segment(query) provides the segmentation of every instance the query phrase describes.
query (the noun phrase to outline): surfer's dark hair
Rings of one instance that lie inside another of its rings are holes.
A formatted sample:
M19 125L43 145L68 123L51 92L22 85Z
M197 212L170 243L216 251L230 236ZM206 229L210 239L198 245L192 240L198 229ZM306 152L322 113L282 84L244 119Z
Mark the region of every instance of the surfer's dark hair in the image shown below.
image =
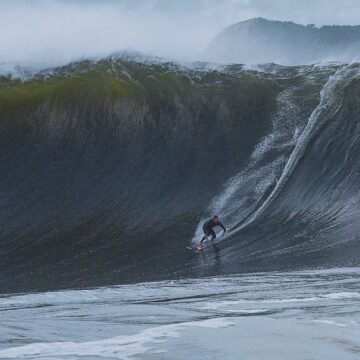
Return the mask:
M214 219L219 218L218 215L214 215L213 218Z

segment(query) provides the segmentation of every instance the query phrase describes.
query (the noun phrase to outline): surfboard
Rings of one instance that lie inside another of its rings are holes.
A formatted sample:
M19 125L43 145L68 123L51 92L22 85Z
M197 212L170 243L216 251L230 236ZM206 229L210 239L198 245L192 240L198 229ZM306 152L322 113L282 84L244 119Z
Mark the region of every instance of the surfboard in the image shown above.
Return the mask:
M194 251L199 252L203 251L204 249L203 250L199 250L196 246L196 248L190 247L186 247L186 249Z
M197 252L198 253L203 253L204 250L205 252L205 247L202 249L201 250L196 247L197 248L190 247L186 247L186 249ZM218 246L213 244L212 246L213 250L217 252L221 250L219 248Z

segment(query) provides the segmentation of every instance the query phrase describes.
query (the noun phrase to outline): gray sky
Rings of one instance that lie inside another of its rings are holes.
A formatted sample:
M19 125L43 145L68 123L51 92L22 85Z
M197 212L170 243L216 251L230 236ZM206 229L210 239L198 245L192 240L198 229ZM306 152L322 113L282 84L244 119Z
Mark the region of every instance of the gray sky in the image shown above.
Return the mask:
M151 54L182 60L194 60L199 59L208 42L223 28L233 23L250 18L260 16L271 19L288 20L306 24L313 23L317 25L330 24L358 24L360 20L360 0L0 0L0 62L21 62L30 63L47 62L58 64L88 56L103 56L123 49L140 51Z

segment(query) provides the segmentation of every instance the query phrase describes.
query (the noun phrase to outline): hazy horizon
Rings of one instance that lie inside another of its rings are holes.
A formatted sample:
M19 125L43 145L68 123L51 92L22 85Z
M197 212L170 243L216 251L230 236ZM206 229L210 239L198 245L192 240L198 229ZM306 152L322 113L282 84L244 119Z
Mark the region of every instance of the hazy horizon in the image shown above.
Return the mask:
M256 17L262 17L275 20L290 21L303 24L313 23L319 26L327 24L356 24L360 10L360 2L352 0L338 1L330 1L320 0L316 2L308 0L300 2L293 0L230 0L224 1L210 0L30 0L0 0L0 62L15 62L29 64L47 63L60 64L83 58L107 56L112 53L123 50L138 51L151 55L182 61L203 60L202 55L209 42L225 27L240 21Z

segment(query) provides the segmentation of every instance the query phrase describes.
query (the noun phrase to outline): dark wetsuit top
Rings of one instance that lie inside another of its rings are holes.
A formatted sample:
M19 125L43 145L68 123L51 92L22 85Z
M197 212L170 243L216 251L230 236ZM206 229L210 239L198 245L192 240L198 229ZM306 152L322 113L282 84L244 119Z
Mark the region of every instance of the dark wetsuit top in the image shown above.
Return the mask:
M213 219L209 219L203 226L203 230L206 236L211 235L212 235L215 239L216 235L213 229L215 226L219 226L222 227L223 230L226 231L226 229L225 227L220 221L216 223L215 222Z

